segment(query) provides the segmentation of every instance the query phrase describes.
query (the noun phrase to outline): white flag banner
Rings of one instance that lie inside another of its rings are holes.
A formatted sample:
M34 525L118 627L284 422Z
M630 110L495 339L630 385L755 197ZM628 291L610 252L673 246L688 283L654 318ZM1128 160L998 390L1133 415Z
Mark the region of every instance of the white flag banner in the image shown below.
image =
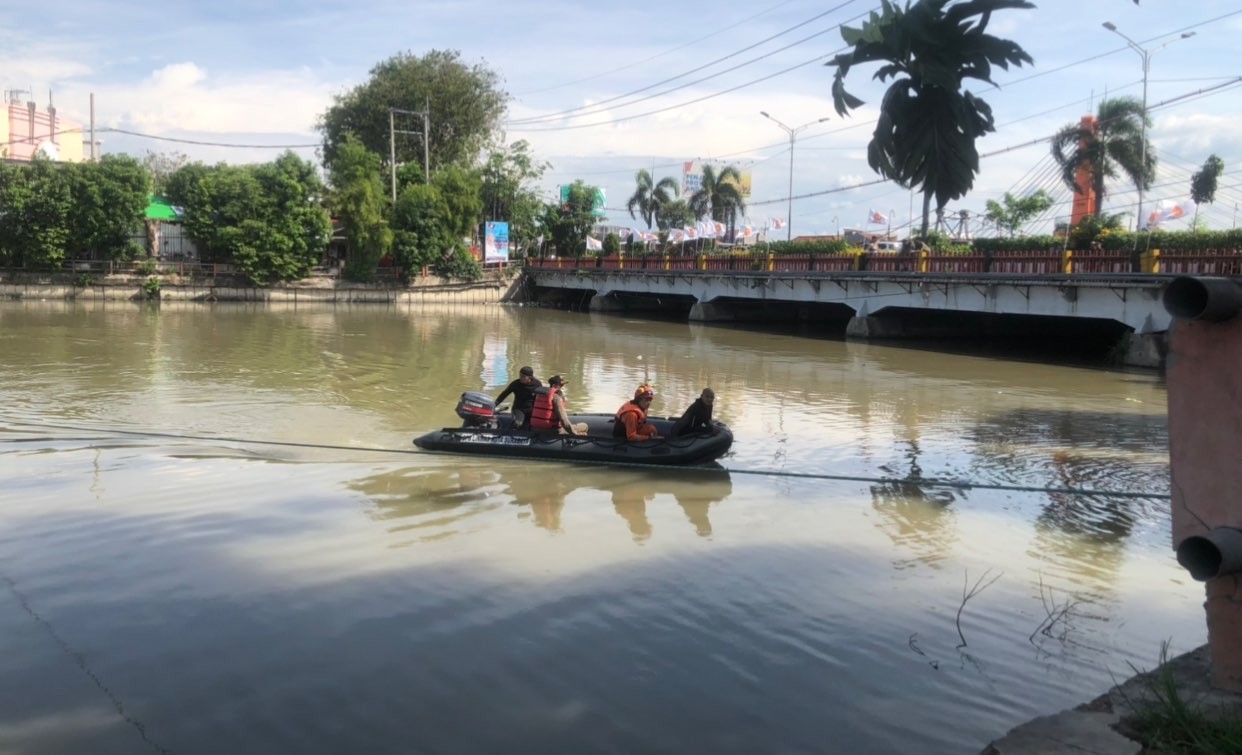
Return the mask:
M1149 229L1158 227L1166 221L1180 219L1193 212L1194 208L1193 203L1189 201L1174 202L1160 201L1145 220L1144 227Z
M602 251L602 242L599 240L589 236L586 239L586 247L587 251Z

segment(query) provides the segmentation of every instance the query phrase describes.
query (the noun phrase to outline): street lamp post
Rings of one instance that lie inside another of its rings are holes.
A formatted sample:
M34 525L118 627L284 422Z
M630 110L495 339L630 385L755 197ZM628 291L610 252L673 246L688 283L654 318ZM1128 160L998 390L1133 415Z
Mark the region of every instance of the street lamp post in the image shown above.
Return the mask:
M760 115L772 121L789 134L790 148L789 189L786 224L787 230L787 241L791 241L792 235L792 211L793 189L794 151L797 134L809 127L830 120L826 117L812 121L792 129L765 111L760 111Z
M1148 78L1150 66L1150 58L1153 53L1180 39L1185 39L1195 35L1194 31L1186 32L1155 49L1149 50L1141 46L1118 29L1112 22L1106 21L1101 25L1106 29L1116 34L1126 41L1129 48L1135 51L1140 57L1142 61L1142 112L1140 136L1140 169L1142 173L1138 188L1138 201L1135 228L1137 244L1137 235L1143 221L1143 209L1145 185L1147 181L1146 168L1146 132L1148 116L1147 105Z

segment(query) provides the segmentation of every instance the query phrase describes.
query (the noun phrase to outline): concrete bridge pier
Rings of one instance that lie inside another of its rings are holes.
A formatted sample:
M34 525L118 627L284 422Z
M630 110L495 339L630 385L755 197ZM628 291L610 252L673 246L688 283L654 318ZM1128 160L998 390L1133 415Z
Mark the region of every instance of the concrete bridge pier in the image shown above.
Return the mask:
M689 320L693 322L730 322L737 319L735 311L730 307L704 300L698 300L691 307L689 314Z
M623 312L626 308L621 299L610 291L593 295L588 303L588 311L595 312Z
M1115 348L1121 363L1126 366L1153 368L1164 368L1169 347L1168 331L1154 331L1149 329L1152 324L1149 317L1143 328L1137 332L1127 333L1123 336Z
M935 313L906 310L883 310L876 314L870 313L865 305L847 322L845 332L846 338L863 340L870 339L897 338L905 339L920 338L946 338L961 337L963 333L963 325L950 319L935 316Z

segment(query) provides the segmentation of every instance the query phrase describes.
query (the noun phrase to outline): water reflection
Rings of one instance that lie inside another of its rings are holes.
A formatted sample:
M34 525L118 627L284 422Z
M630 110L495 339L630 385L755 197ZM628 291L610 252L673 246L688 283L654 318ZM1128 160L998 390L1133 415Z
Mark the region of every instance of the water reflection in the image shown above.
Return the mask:
M707 537L713 533L708 511L711 506L724 500L732 493L732 481L726 471L707 472L683 470L626 470L581 468L543 469L539 466L509 466L501 476L516 505L529 507L535 525L554 532L564 531L561 515L568 495L585 490L590 498L604 499L593 493L606 493L615 513L624 520L635 542L643 542L651 537L654 529L648 514L648 504L663 496L671 496L681 508L697 535Z
M1040 480L1051 488L1101 489L1153 493L1153 499L1084 496L1053 492L1046 493L1036 520L1028 555L1060 574L1071 578L1096 598L1110 594L1121 570L1129 541L1139 523L1157 515L1161 503L1158 497L1167 489L1167 432L1162 414L1021 408L989 416L972 428L974 438L986 452L975 459L1003 472L1008 479Z
M892 540L899 553L912 552L913 558L897 558L892 562L896 568L907 568L918 563L934 566L951 555L952 549L956 542L955 514L949 505L957 498L953 491L945 488L931 488L916 482L924 476L919 461L920 448L917 440L908 440L906 460L903 471L891 466L881 466L882 470L892 475L904 474L902 478L871 485L872 507L881 517L879 528Z
M563 516L569 496L581 497L583 508L599 510L596 504L610 502L615 513L622 519L635 542L647 541L654 533L647 506L663 496L671 497L682 510L688 523L699 537L711 537L710 508L726 499L734 490L729 474L723 470L624 470L541 463L500 463L493 466L472 460L453 467L408 467L386 471L351 483L350 488L363 493L375 502L374 518L393 522L392 532L424 531L436 539L446 535L445 529L470 517L508 505L516 505L538 527L554 533L567 532Z

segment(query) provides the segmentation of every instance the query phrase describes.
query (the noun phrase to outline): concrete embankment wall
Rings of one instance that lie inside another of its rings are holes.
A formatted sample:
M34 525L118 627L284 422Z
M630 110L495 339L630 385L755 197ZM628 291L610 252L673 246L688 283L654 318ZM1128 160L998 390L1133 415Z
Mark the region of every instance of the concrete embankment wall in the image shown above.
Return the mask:
M127 301L155 300L201 302L400 304L449 302L486 304L508 300L517 280L512 276L493 276L471 283L451 282L433 278L420 279L407 287L347 283L334 280L309 281L270 287L256 287L234 282L181 280L171 277L161 279L158 294L149 295L143 287L147 277L111 276L82 285L58 275L45 276L25 275L0 278L0 299L24 300Z

